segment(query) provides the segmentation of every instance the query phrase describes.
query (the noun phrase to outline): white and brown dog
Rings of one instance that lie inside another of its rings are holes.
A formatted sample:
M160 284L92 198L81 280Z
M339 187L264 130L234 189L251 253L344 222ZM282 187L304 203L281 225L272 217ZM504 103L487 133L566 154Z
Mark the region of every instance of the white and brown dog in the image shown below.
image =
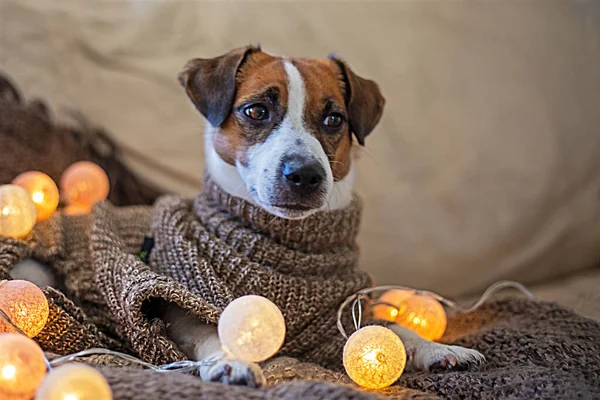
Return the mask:
M272 214L283 218L300 219L318 211L326 211L344 208L350 203L354 179L352 153L353 136L361 146L380 119L385 102L375 82L356 76L346 63L334 57L323 60L277 57L252 47L235 50L214 59L195 59L189 62L179 78L195 106L210 123L205 135L206 166L214 181L230 194L244 199L263 208ZM406 345L410 368L428 371L440 367L449 369L483 361L483 355L473 350L431 342L400 326L391 326ZM208 326L174 306L165 313L169 336L190 358L199 360L222 355L222 349L215 326ZM201 377L208 381L257 386L264 382L263 374L256 364L225 357L215 365L201 369Z

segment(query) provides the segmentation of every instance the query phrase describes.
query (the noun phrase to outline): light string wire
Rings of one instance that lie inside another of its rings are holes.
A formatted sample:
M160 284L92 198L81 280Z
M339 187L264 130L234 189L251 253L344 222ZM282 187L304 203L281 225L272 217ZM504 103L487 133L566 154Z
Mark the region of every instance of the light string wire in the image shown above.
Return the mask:
M103 348L91 348L71 354L62 356L49 360L43 351L44 362L48 371L62 364L70 362L80 358L98 355L107 355L116 357L129 362L157 372L172 372L187 373L196 371L202 367L207 367L213 365L226 356L225 353L215 356L206 358L200 361L184 360L162 365L155 365L142 360L131 355ZM17 333L27 336L11 319L0 307L0 317L6 321Z
M360 329L362 318L362 299L370 299L369 295L373 293L395 289L402 290L431 297L455 311L462 313L469 313L477 309L494 293L505 288L513 288L518 290L529 298L535 298L534 294L526 287L519 283L511 281L500 281L491 285L473 305L467 308L461 306L456 303L433 292L395 285L389 285L373 287L362 290L348 297L340 306L337 313L337 327L344 338L348 338L342 323L342 316L345 308L352 302L352 314L355 330ZM46 366L49 371L54 367L82 358L97 355L106 355L113 356L154 371L163 373L172 372L184 373L197 371L200 367L211 366L227 355L225 353L221 355L204 359L200 361L185 360L157 366L125 353L102 348L91 348L82 351L48 360L44 352L44 359ZM27 336L10 318L0 307L0 317L6 321L17 333ZM383 304L397 309L394 305L383 302L372 302L372 305Z
M534 299L535 295L525 286L517 282L511 281L500 281L489 286L479 299L474 304L469 307L464 307L451 300L447 299L433 292L396 285L392 285L378 286L364 289L348 297L340 306L337 313L337 326L340 333L345 339L349 339L342 322L342 319L345 308L351 303L351 311L355 330L359 330L361 326L363 310L362 302L365 298L371 302L371 306L378 305L384 305L389 306L399 311L395 305L389 303L378 301L372 301L370 295L376 292L381 292L391 290L404 290L416 294L428 296L435 299L452 310L464 314L469 313L474 311L487 301L494 293L506 288L512 288L517 290L530 299Z

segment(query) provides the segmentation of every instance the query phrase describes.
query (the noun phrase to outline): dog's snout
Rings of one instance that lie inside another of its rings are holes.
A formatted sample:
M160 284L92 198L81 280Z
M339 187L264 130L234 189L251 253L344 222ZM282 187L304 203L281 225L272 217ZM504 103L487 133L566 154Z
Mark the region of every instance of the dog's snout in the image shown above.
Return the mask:
M322 166L316 161L308 161L308 162L296 157L293 157L284 161L283 164L282 172L284 180L289 186L291 190L301 195L306 195L314 192L320 187L326 176L326 173Z

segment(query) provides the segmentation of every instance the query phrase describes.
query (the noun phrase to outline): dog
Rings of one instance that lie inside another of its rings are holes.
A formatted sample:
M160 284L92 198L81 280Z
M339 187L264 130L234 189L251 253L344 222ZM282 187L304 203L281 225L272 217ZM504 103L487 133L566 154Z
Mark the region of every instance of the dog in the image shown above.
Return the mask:
M193 104L208 122L205 137L206 167L213 180L226 192L259 206L272 215L289 219L302 219L316 212L327 212L347 207L351 201L354 179L353 142L362 146L381 118L385 101L376 83L355 74L346 62L335 56L323 59L287 58L269 54L258 47L248 46L211 59L192 59L178 77ZM257 364L233 358L223 353L216 326L207 325L176 306L170 304L163 314L169 336L189 358L194 360L217 359L216 363L200 368L202 380L255 387L266 383L261 369ZM484 357L474 350L427 341L404 327L393 325L389 328L400 337L407 351L407 368L426 371L442 368L446 369L465 368L484 361Z

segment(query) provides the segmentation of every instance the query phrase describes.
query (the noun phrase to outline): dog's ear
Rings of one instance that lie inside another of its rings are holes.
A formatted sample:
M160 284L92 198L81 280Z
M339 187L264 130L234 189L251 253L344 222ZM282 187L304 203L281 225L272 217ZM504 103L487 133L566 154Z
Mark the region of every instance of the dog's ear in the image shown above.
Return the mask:
M203 116L215 127L220 126L231 112L231 108L235 98L236 78L237 72L248 55L254 52L260 51L260 47L249 46L233 50L221 56L210 59L191 59L178 76L179 81L186 91L190 99Z
M340 68L345 87L346 104L350 126L360 145L364 146L366 136L372 131L379 121L381 117L385 103L385 100L380 91L378 86L374 81L362 78L356 75L343 60L334 55L329 55L329 59L333 60Z

